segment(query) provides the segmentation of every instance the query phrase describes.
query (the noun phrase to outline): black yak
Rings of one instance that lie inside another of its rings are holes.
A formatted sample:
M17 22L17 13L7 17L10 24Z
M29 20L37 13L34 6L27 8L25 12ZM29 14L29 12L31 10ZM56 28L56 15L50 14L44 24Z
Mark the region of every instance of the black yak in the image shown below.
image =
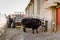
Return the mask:
M39 19L35 18L24 18L24 20L23 18L21 22L22 24L24 33L25 31L26 33L26 28L32 28L33 32L32 32L34 35L34 31L35 29L37 34L38 32L38 28L41 24L41 21Z

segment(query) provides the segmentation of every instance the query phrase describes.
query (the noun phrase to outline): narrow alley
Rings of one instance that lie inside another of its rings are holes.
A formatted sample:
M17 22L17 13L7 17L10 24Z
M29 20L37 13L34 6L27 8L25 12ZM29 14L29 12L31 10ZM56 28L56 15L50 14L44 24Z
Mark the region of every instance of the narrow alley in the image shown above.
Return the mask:
M31 30L28 30L28 32L26 33L17 28L7 28L5 33L4 33L4 35L1 36L0 38L0 40L60 40L60 37L59 36L60 36L60 34L59 33L57 33L56 34L54 33L54 34L51 34L46 32L40 32L38 34L35 33L35 34L33 34L31 33ZM30 31L30 32L29 32Z

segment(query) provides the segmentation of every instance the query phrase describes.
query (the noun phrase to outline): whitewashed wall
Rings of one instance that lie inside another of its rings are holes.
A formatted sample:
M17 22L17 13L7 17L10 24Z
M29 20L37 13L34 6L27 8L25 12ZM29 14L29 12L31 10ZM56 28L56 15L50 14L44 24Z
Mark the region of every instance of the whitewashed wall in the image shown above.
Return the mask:
M37 0L34 0L34 15L36 18L37 12Z
M41 6L40 13L40 18L43 19L44 19L48 21L48 29L52 28L51 27L52 15L52 10L50 8L46 9L42 7Z
M48 29L52 28L51 27L52 15L52 10L49 8L45 8L44 6L44 2L46 1L42 0L40 2L40 19L44 19L48 21Z

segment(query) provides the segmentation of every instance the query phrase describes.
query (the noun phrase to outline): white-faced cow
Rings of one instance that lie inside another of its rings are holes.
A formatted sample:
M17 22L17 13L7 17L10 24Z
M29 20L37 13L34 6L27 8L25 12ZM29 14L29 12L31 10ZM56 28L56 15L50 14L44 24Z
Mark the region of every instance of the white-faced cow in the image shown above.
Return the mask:
M37 34L38 32L38 28L41 24L41 21L39 19L35 18L24 18L24 20L23 18L21 22L22 24L24 33L25 31L26 33L26 28L32 28L33 32L32 32L34 35L34 31L35 29Z

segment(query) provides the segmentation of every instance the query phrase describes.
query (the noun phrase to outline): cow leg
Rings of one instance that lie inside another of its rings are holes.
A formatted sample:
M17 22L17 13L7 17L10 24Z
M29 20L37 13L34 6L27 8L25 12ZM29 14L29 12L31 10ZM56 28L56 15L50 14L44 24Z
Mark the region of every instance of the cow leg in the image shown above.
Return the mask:
M33 32L32 32L34 35L34 28L32 28Z
M36 28L36 33L38 33L38 28Z
M26 28L24 26L23 31L26 32Z

